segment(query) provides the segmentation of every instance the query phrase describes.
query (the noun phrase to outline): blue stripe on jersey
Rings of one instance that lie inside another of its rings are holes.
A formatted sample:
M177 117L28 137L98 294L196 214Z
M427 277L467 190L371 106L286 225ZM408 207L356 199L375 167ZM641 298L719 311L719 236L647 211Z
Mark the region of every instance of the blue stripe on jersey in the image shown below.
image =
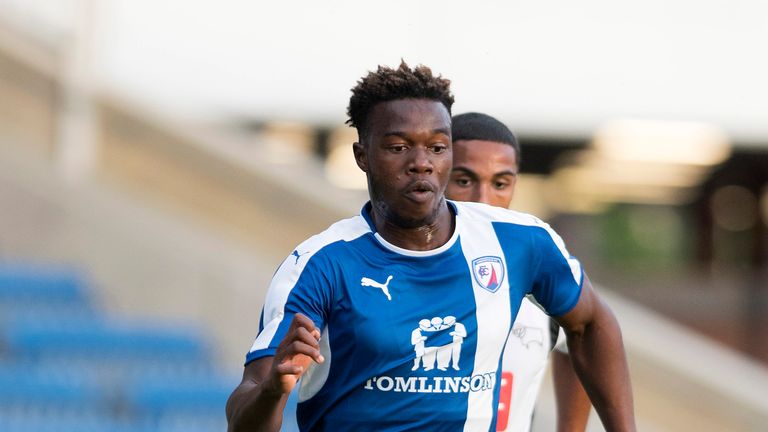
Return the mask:
M502 242L502 246L507 262L516 262L519 269L533 269L533 272L525 271L510 275L510 285L514 281L521 289L511 291L521 294L519 298L510 299L518 305L525 294L531 292L541 306L552 316L560 316L570 311L578 301L583 280L583 272L578 267L578 280L574 273L575 259L565 257L567 253L556 244L563 241L553 232L541 226L528 226L499 222L494 222L494 227L499 238L521 238L530 243L523 245L518 242Z

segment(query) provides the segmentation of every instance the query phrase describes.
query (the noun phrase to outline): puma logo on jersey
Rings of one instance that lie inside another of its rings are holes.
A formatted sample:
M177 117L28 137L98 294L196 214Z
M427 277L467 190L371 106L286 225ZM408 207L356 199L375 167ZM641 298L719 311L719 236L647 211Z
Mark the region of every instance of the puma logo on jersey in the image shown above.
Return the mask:
M515 326L512 331L512 335L513 334L519 338L521 342L526 348L530 348L530 344L537 344L543 347L544 342L544 338L542 329L533 327L521 326Z
M297 265L299 260L301 257L302 256L308 253L309 252L299 253L297 249L292 252L291 256L294 256L295 258L295 265Z
M393 300L389 292L388 287L389 282L392 280L393 276L389 275L384 285L376 281L366 277L361 278L361 286L368 286L381 289L386 296L389 301Z

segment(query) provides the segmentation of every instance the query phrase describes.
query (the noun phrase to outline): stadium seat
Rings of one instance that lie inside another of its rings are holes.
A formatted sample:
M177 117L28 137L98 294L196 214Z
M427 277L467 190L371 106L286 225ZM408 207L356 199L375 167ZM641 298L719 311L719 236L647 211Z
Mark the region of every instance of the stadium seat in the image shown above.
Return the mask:
M185 412L167 414L160 417L156 423L158 432L199 432L224 431L228 428L223 408L216 412L211 412L200 414Z
M161 432L153 422L120 418L105 412L97 411L86 412L38 410L9 412L0 410L0 430L4 432Z
M217 375L210 346L204 334L194 326L173 324L166 321L139 319L118 319L103 313L77 272L64 267L0 263L0 431L73 432L111 431L120 432L199 432L225 429L224 406L229 393L240 379Z
M97 316L84 316L63 323L58 320L17 320L7 324L3 331L3 337L8 351L22 357L35 359L48 355L90 355L103 358L108 357L157 358L166 359L183 358L205 358L207 347L200 334L192 329L157 325L153 326L143 322L112 320L104 319Z
M178 414L183 415L193 413L197 415L208 415L212 414L217 417L222 417L227 398L239 380L231 377L214 376L203 376L160 380L150 378L139 381L130 386L126 394L128 405L136 412L156 416Z
M36 301L87 304L89 299L88 294L81 277L76 271L65 267L19 264L0 263L0 302L14 301L19 303Z
M104 406L108 399L93 374L88 371L78 370L44 369L29 365L25 363L11 363L5 362L0 365L0 403L5 407L23 407L27 406L50 407L99 407Z

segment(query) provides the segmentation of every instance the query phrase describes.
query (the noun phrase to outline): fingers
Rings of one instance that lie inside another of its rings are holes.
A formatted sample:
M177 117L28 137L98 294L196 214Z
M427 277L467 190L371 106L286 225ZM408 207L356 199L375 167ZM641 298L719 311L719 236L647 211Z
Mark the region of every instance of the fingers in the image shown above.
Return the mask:
M324 359L320 353L316 340L308 334L305 336L316 342L314 346L303 341L299 340L295 340L284 347L284 351L286 354L283 361L292 361L294 362L302 360L295 358L303 355L305 357L309 360L314 360L319 363L323 361ZM306 366L310 365L308 360Z
M287 361L277 365L276 370L280 375L293 375L300 376L305 371L305 366L301 364L302 362L298 361L294 362L285 360Z
M320 353L319 347L320 331L315 327L314 322L304 315L297 313L293 318L284 337L278 346L274 356L269 379L266 385L277 393L285 394L290 393L303 373L307 371L313 360L318 363L322 363L325 359Z
M295 314L288 330L278 349L282 356L279 356L278 360L281 364L284 357L290 359L294 356L301 354L306 355L318 363L322 363L324 359L319 350L319 346L320 332L309 318L302 314Z

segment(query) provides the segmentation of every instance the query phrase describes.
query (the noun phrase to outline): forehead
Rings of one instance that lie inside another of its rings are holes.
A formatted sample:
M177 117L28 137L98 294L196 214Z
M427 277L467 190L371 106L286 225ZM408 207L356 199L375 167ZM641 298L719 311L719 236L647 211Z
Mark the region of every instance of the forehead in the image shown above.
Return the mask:
M437 130L445 131L450 136L450 115L447 109L441 102L427 99L401 99L379 103L374 106L369 115L368 124L370 132L375 136L393 132L404 133L430 133Z
M454 166L463 166L471 169L475 164L492 165L496 168L507 168L511 169L516 168L517 164L516 150L509 144L492 141L478 140L458 140L453 143L453 156Z

